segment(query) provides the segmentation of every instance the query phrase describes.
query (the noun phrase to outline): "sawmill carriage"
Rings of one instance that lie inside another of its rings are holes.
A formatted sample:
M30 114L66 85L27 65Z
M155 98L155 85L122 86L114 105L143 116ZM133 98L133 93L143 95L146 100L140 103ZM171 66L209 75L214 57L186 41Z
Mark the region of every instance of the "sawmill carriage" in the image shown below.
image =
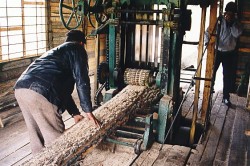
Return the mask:
M128 0L115 1L107 0L97 0L93 2L81 0L78 1L74 0L70 1L60 0L60 16L62 24L68 29L74 29L88 21L95 29L86 37L95 37L100 34L106 34L106 61L99 63L99 54L97 57L97 89L95 95L95 103L97 107L108 101L123 89L127 85L149 86L154 86L158 88L160 92L159 97L148 106L139 111L127 122L126 127L122 126L118 127L113 133L113 135L126 137L135 139L135 144L124 143L110 138L106 138L107 141L134 147L136 154L149 148L155 140L160 143L178 144L188 146L192 146L199 138L202 132L204 132L209 115L208 111L203 122L203 126L197 128L196 117L194 113L194 123L188 122L181 116L181 107L186 97L180 86L181 57L183 40L186 31L189 31L191 27L191 10L186 9L188 4L199 5L207 8L208 2L199 1L161 0L134 0L136 1ZM145 131L136 130L135 126L144 127ZM194 83L192 80L189 88L193 87ZM94 23L93 16L97 23Z

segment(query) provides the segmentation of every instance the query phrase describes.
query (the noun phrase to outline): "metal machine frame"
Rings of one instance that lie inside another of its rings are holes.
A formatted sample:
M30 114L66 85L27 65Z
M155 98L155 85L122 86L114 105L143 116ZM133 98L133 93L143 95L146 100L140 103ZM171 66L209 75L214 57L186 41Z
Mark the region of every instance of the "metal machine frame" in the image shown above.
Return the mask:
M104 76L99 83L103 84L97 92L96 97L100 94L103 88L107 90L104 96L104 103L110 99L126 85L126 79L129 80L126 76L127 69L144 70L154 74L147 75L147 84L154 82L161 91L162 96L159 102L152 106L150 112L147 116L134 118L134 123L144 123L145 130L142 136L126 131L119 131L121 135L131 136L143 141L137 141L133 145L124 142L120 142L110 138L107 138L108 141L134 147L136 153L146 149L151 145L154 139L161 143L171 143L176 131L180 127L178 123L179 116L181 115L180 108L183 93L180 87L181 54L182 50L183 38L185 31L190 30L191 26L191 11L186 8L188 3L198 5L200 1L166 0L120 0L120 2L109 0L100 1L96 0L94 6L90 6L90 1L79 0L77 4L72 0L72 6L65 5L64 0L60 0L60 15L64 26L68 29L74 29L80 25L84 17L94 13L96 19L100 26L90 35L96 35L102 33L107 34L107 39L106 48L107 52L106 57L106 65L101 63L98 74ZM161 44L159 62L155 59L157 61L150 62L147 56L143 62L140 57L138 62L135 58L135 37L136 25L144 25L149 26L154 25L161 28ZM68 20L63 17L63 7L72 11ZM148 15L148 18L153 15L157 15L156 19L137 18L138 14ZM164 9L152 9L152 5L165 5ZM153 120L153 112L157 112L159 119ZM174 116L176 120L175 125L170 127L170 123L174 120ZM72 21L76 25L71 25Z

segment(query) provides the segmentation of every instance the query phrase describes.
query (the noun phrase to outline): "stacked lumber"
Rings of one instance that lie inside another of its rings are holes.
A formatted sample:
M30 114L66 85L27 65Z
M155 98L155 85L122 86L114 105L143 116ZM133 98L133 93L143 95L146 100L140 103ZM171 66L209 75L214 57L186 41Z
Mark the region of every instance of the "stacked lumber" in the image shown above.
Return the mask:
M110 100L94 111L94 115L102 122L101 128L99 129L97 128L87 120L83 120L78 123L68 130L51 145L46 148L40 153L24 164L25 165L69 165L74 163L82 157L88 152L99 144L107 135L111 134L116 127L121 125L128 121L129 118L137 112L137 111L149 106L153 102L160 99L160 93L159 88L154 87L137 86L129 85L123 89L123 90Z

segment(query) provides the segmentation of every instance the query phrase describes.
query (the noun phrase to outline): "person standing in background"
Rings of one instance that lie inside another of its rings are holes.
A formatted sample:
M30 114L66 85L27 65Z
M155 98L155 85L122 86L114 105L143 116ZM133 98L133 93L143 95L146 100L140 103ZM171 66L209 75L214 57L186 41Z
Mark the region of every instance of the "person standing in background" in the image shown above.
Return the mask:
M216 46L217 50L215 50L216 52L216 57L214 66L213 79L215 80L216 73L220 65L220 63L222 63L223 71L223 98L222 102L229 106L231 105L230 98L230 94L229 94L232 90L233 89L232 84L232 82L236 82L234 81L232 76L234 75L235 62L237 54L236 48L237 40L242 33L242 27L237 18L237 6L235 2L230 2L226 4L224 16L220 18L220 34L216 35L218 36L218 46ZM208 44L210 37L208 30L205 33L205 39L204 44ZM217 23L217 25L217 32L219 28Z

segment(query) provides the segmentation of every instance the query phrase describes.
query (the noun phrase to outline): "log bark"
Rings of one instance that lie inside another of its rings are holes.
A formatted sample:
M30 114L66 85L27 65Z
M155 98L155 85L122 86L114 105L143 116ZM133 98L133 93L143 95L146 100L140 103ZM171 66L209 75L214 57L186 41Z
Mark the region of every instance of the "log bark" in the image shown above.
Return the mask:
M112 133L113 130L118 126L125 123L127 120L139 110L141 110L156 101L160 99L160 91L155 87L135 86L129 85L109 101L104 104L92 113L103 123L100 129L97 128L87 120L83 120L78 123L68 130L61 136L50 146L46 148L40 153L24 164L25 165L70 165L74 163L79 159L86 153L92 149L96 146L102 141L104 137Z

